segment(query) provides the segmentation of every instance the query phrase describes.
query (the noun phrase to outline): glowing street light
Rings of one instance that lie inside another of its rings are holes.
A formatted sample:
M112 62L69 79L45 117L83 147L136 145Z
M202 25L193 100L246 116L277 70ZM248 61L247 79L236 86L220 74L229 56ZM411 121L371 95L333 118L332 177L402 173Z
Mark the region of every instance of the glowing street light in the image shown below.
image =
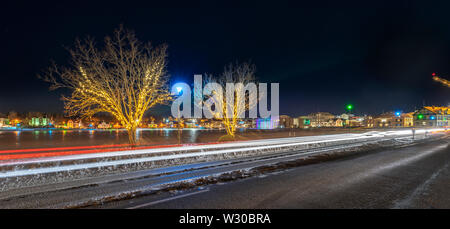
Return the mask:
M182 91L182 87L176 87L176 89L179 95Z
M348 104L346 107L346 108L349 112L353 109L353 105L352 104Z

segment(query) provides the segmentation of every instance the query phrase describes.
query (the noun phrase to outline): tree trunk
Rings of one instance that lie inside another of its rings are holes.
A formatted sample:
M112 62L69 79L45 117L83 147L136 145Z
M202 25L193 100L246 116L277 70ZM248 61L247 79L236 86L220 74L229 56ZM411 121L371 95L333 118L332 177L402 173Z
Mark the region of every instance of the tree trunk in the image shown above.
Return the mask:
M225 130L226 130L227 135L234 137L235 133L236 132L232 130L234 129L230 126L226 126Z
M136 137L136 131L137 127L134 127L134 126L126 130L128 131L129 143L130 144L133 146L136 145L137 142Z

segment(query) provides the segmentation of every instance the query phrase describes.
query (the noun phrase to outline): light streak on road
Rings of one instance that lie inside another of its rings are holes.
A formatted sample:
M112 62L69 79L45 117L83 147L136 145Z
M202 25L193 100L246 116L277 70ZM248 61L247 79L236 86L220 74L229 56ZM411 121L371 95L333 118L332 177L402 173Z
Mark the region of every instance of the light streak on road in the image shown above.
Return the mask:
M411 135L411 130L398 130L394 131L386 131L384 132L374 131L358 134L343 134L327 135L300 137L256 140L248 141L241 141L229 143L221 143L217 142L209 143L184 144L170 145L148 146L138 146L131 149L128 144L118 145L90 146L72 147L48 148L17 150L6 150L0 151L0 160L29 159L26 161L20 163L34 163L38 161L42 162L59 160L62 161L66 160L87 159L106 157L121 156L170 152L177 152L198 150L202 151L215 149L219 148L248 147L260 145L283 144L302 142L306 141L325 140L339 139L345 137L354 137L355 139L361 136L381 137L386 136L392 136ZM427 132L443 131L445 129L422 129L416 131L416 134L421 134ZM0 165L5 164L11 164L8 162L0 162ZM41 152L39 153L27 153L28 152ZM43 159L35 160L37 158L42 158L47 157ZM122 147L113 149L111 147ZM16 152L15 154L6 154ZM12 162L13 165L18 162Z
M109 156L121 156L145 154L149 154L169 152L176 152L196 150L209 150L217 148L245 147L259 145L265 145L303 141L308 141L316 139L330 139L338 137L347 136L347 134L331 135L315 136L291 138L271 139L247 141L240 141L229 143L221 143L217 142L207 143L183 144L171 145L145 146L138 146L131 149L129 148L109 149L81 150L77 151L66 151L50 152L26 154L16 154L0 155L0 160L17 159L21 159L47 157L66 156L65 157L31 160L19 162L24 163L47 162L56 160L61 161L65 160L86 159L99 158ZM62 148L43 148L41 149L30 149L30 151L55 151ZM0 162L0 165L5 164L14 164L18 162ZM93 148L102 148L97 146L89 146ZM69 147L75 149L79 147ZM353 136L353 134L349 134L348 136ZM89 155L82 155L84 154L91 154ZM66 155L75 155L73 156L68 156Z
M194 145L188 146L144 149L134 150L128 150L117 152L105 152L100 154L90 155L75 155L68 157L64 157L63 160L70 160L91 158L120 156L127 155L152 154L166 152L170 152L172 154L160 156L151 156L138 158L115 160L117 161L105 161L90 163L59 166L32 169L18 170L0 173L0 178L41 174L58 172L76 170L133 164L153 162L157 161L183 159L233 153L244 153L254 151L265 151L276 150L282 148L289 149L289 147L295 147L303 145L310 145L328 143L333 143L345 141L350 141L355 143L366 140L375 139L382 139L388 136L393 138L411 135L411 131L402 131L373 132L357 134L343 134L303 137L259 140L243 142L235 142L231 143ZM416 135L427 132L436 132L445 130L443 129L429 129L427 130L417 130ZM4 163L9 165L13 164L30 163L30 161L26 162L17 161L10 163ZM42 160L35 160L32 162L49 162L45 158ZM176 151L181 151L186 153L173 154ZM52 158L49 160L59 160L59 158ZM196 151L187 153L188 150Z

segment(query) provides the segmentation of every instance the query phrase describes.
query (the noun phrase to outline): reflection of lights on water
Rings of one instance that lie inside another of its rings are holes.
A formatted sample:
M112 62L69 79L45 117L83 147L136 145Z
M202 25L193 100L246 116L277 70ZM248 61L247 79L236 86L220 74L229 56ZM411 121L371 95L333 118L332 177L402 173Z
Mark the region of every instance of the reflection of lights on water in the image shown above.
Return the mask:
M19 139L21 134L21 131L14 131L16 138Z
M199 133L198 133L196 128L192 128L191 127L190 132L194 133L189 135L191 135L190 138L190 142L195 142L197 141L197 137Z
M39 139L39 137L40 131L33 131L33 134L35 139Z
M138 130L136 133L136 140L139 140L140 138L140 133Z
M20 130L16 129L16 130L7 131L13 144L17 141L17 144L29 144L30 142L45 141L45 143L55 143L59 144L60 142L79 141L81 142L86 141L99 143L101 144L106 141L122 141L128 137L126 129L114 129L114 131L90 129L75 130L55 129L39 129L41 130L31 129ZM206 131L198 128L173 129L169 128L147 129L137 129L137 139L144 141L151 138L156 141L160 141L163 143L172 143L179 139L183 142L197 142L201 136L205 136L209 137L211 131L207 130Z
M163 135L165 137L169 137L170 129L164 128L162 129L164 130Z

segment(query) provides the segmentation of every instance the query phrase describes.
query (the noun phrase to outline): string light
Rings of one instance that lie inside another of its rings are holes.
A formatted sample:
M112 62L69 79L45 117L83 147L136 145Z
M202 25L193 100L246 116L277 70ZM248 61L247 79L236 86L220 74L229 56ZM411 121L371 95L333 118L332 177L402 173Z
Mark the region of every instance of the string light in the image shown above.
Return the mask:
M165 45L155 48L145 47L141 45L132 32L125 31L121 28L116 31L114 38L109 41L102 52L94 48L94 43L88 40L86 44L80 44L72 54L72 60L76 67L76 72L71 69L63 69L54 72L60 76L61 80L57 81L51 74L48 78L56 86L69 88L73 90L70 97L63 97L65 108L70 115L79 115L83 118L90 117L99 112L111 113L128 131L131 144L135 143L135 131L142 120L145 111L158 104L172 99L166 85L167 79L165 74L167 52Z

